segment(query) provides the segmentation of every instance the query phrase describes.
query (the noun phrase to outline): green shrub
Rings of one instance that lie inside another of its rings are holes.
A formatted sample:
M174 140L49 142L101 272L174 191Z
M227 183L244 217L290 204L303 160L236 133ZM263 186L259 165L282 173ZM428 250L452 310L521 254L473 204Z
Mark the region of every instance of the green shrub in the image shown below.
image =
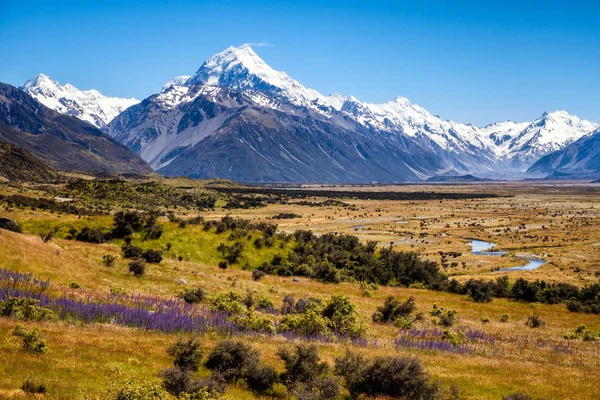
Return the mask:
M147 249L142 255L142 257L146 262L151 263L159 264L162 260L162 252L158 250Z
M39 306L39 300L30 298L20 297L11 297L9 296L6 301L0 301L0 316L6 316L15 318L26 321L31 321L52 320L57 318L56 314L50 309L45 307Z
M217 247L217 251L222 254L225 259L231 264L236 264L242 254L244 248L244 244L240 242L236 242L232 245L226 245L222 243Z
M330 330L340 335L352 337L352 338L362 336L366 329L362 323L358 321L354 305L352 303L346 296L338 295L333 295L323 309L322 314L328 321L328 326Z
M509 321L510 317L509 314L503 314L500 319L501 324L502 323L505 323Z
M256 281L260 280L262 278L267 274L261 270L257 269L255 269L252 273L252 278Z
M416 310L415 299L412 295L407 300L403 302L391 296L387 297L383 306L377 307L377 312L372 317L373 321L381 323L388 322L395 322L399 318L404 318L409 316Z
M108 234L102 230L98 229L94 229L89 227L85 227L75 236L76 240L86 242L98 244L104 243L108 239Z
M199 287L200 288L193 289L189 289L180 294L178 297L182 298L186 303L191 304L199 303L203 301L205 297L205 294L203 289Z
M41 330L36 327L29 331L20 325L16 325L12 333L13 336L22 338L22 350L27 352L38 353L44 353L48 351L46 343L41 337Z
M134 276L139 277L145 274L145 272L146 266L144 262L139 260L134 260L129 263L129 272L133 273Z
M448 341L450 343L456 346L462 344L467 343L468 339L464 333L459 331L460 332L453 332L449 330L444 330L442 334L442 340Z
M451 327L455 323L458 318L456 310L446 310L442 307L440 307L435 303L432 310L429 314L433 317L432 322L439 325L446 327Z
M15 221L9 218L4 217L0 217L0 229L4 229L18 233L22 233L22 229L20 225Z
M116 263L117 257L113 255L109 254L104 254L102 260L102 264L106 266L107 267L113 267Z
M278 381L279 376L276 370L272 367L268 365L263 364L259 364L252 370L248 371L248 374L246 374L246 381L249 388L253 391L258 394L263 394L271 390Z
M314 336L328 333L329 331L328 320L321 315L316 309L309 309L304 312L299 314L296 313L284 315L280 320L279 329L280 332L285 332L290 331L303 336Z
M542 327L546 325L546 322L543 320L541 318L537 313L535 313L528 317L528 318L525 324L527 326L531 328L537 328Z
M25 393L34 394L43 394L47 393L47 388L45 384L38 382L32 380L28 378L24 382L21 388Z
M236 315L230 320L238 327L243 330L265 333L275 333L274 320L273 316L267 315L261 315L251 309L246 311L245 315Z
M507 396L502 397L502 400L532 400L534 399L530 396L522 392L518 392Z
M230 382L250 375L250 371L255 371L259 362L259 352L247 344L241 341L225 340L218 343L208 356L204 365L209 369L222 374L226 380Z
M179 339L176 343L167 348L167 352L173 359L174 366L186 371L191 371L196 372L200 364L203 354L200 341L195 338L190 338L187 340Z
M334 376L326 375L327 376L318 377L306 382L299 382L294 385L292 392L297 400L331 400L338 399L341 390L340 379Z
M122 251L124 255L125 258L142 258L144 251L139 247L127 244L123 246L122 247Z
M286 348L280 348L276 354L283 360L286 369L282 375L282 380L292 386L300 382L309 382L317 378L324 376L329 370L328 365L320 360L316 346L307 344L297 344L292 351Z
M219 311L223 311L227 312L231 314L238 314L244 311L244 306L242 303L242 299L240 295L234 292L227 292L225 293L220 293L213 297L211 301L214 309Z
M435 399L439 389L434 385L429 383L429 378L418 358L388 356L376 358L368 361L363 357L348 351L345 356L336 359L336 370L346 381L346 385L352 396L356 397L362 394L369 396L388 396L398 398L417 399Z
M72 289L77 289L82 287L77 283L75 282L70 282L69 287Z

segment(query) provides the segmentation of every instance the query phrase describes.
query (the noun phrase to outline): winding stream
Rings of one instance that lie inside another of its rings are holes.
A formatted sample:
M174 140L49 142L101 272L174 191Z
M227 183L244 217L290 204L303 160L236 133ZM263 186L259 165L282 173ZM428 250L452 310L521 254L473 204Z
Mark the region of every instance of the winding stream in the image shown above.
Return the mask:
M502 256L507 253L504 251L493 251L493 248L497 245L494 243L471 239L468 244L472 247L471 253L475 255L494 256ZM524 257L514 257L512 258L528 260L526 265L506 268L502 268L494 272L521 271L531 271L536 269L545 263L545 261L541 259Z

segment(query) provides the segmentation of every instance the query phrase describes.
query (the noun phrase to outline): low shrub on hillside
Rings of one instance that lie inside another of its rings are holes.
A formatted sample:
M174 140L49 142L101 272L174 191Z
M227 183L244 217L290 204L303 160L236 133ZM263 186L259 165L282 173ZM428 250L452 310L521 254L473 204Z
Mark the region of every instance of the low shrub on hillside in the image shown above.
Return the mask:
M46 353L48 350L46 342L41 338L41 330L36 327L31 330L27 330L20 325L16 325L16 326L12 332L12 336L18 337L22 339L22 350L26 352L37 353Z
M173 359L174 366L186 371L191 371L196 372L202 360L203 354L201 342L196 338L190 338L186 340L180 339L174 344L167 348L167 352Z
M148 249L142 255L142 257L146 262L151 263L159 264L162 260L162 252L158 250Z
M294 303L294 298L290 296L285 296L283 306L281 311L284 316L280 319L279 331L283 332L290 331L305 337L315 336L332 333L339 336L354 338L362 336L366 329L364 325L359 319L354 307L347 297L339 295L333 295L328 302L324 304L318 299L311 298L307 299L301 299Z
M186 303L191 304L199 303L203 301L205 297L205 294L203 289L199 287L200 288L192 289L188 289L186 290L182 293L177 296L181 298L186 302Z
M416 310L415 299L412 295L404 302L392 296L388 296L385 301L384 305L377 307L377 312L373 314L372 318L374 322L384 323L387 322L393 322L400 318L408 317Z
M457 311L451 309L447 310L442 307L440 307L436 304L434 304L432 310L430 314L432 317L432 322L445 327L452 327L458 318L458 314Z
M86 242L98 244L104 243L108 238L108 233L100 229L96 229L85 226L80 232L73 235L76 240Z
M50 309L39 305L39 300L31 298L21 297L13 297L9 296L5 301L0 301L0 316L4 316L11 317L26 321L33 321L52 320L57 318L56 314Z
M525 324L527 326L531 328L537 328L542 327L546 325L546 322L536 313L535 313L528 317L528 318Z
M335 364L337 373L344 377L348 389L353 396L358 396L362 394L369 396L388 396L396 398L425 399L435 399L439 388L429 382L429 377L422 366L418 358L389 356L385 357L377 357L372 360L367 360L362 356L348 351L345 355L336 359Z
M26 393L33 394L43 394L47 393L47 388L45 384L37 381L32 380L28 378L27 378L21 387L21 390Z
M215 347L209 354L205 363L207 368L223 375L226 380L230 382L247 376L256 369L259 362L259 352L244 342L237 340L225 340L218 343Z
M146 264L142 261L138 260L134 260L129 263L129 272L133 273L134 276L139 277L145 274L146 266Z

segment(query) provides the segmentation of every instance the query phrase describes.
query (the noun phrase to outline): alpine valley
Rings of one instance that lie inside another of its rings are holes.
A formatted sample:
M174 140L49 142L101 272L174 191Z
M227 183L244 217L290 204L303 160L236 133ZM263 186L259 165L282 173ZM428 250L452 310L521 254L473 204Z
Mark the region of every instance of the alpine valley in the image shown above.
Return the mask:
M195 178L219 177L244 182L416 182L430 180L450 181L455 177L472 175L474 179L513 179L553 177L571 177L564 169L583 158L593 164L577 170L576 178L596 176L600 166L596 161L600 157L588 154L578 158L577 153L589 147L580 145L584 140L599 141L593 134L600 126L563 111L544 113L533 122L499 122L484 127L444 120L402 97L383 104L364 103L353 97L339 94L324 95L299 83L284 72L274 70L261 59L249 45L228 48L205 61L193 76L179 76L166 83L161 91L141 101L107 97L94 90L81 91L69 84L63 86L42 74L19 87L46 106L60 113L74 116L99 128L137 154L158 172L170 176L182 175Z

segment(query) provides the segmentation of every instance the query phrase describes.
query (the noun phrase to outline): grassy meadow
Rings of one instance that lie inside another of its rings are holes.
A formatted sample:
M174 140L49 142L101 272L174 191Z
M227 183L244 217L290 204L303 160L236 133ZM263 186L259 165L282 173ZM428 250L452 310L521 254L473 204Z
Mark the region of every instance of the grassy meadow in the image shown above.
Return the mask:
M119 183L119 193L92 183L52 187L0 185L0 215L19 222L22 233L0 229L0 268L51 281L44 294L76 300L103 302L118 293L128 305L130 295L183 303L177 296L188 289L202 288L207 296L189 309L203 312L220 293L235 292L242 297L249 293L269 299L278 311L287 296L322 299L325 303L334 295L344 295L354 306L356 318L366 329L361 341L314 338L240 331L232 335L260 350L262 360L280 372L285 368L276 351L305 341L316 344L321 358L331 366L348 348L371 358L390 355L418 357L444 399L499 399L520 391L536 399L600 399L600 341L567 340L563 336L583 324L592 332L600 332L600 318L594 313L570 312L564 305L496 298L489 302L476 302L465 295L426 289L419 285L408 287L363 284L356 282L327 283L313 277L269 275L254 280L253 271L276 255L291 255L297 242L274 236L270 246L255 247L254 242L264 236L260 230L250 228L239 235L171 221L166 212L183 221L200 216L206 221L219 221L225 216L278 224L278 231L290 234L302 228L318 235L332 233L356 235L362 243L377 241L377 251L390 246L397 251L411 251L438 264L442 273L461 282L474 278L492 281L501 275L493 270L523 264L518 258L473 255L467 243L471 237L492 242L511 256L538 256L547 262L536 270L505 273L513 283L518 278L568 283L580 287L598 282L600 271L600 189L583 184L570 187L520 184L401 186L384 189L401 191L490 192L501 197L448 200L374 200L342 199L349 206L301 204L296 198L264 201L261 207L225 207L255 199L232 199L211 189L212 185L233 185L225 182L202 182L185 179L157 180L159 186ZM173 364L165 350L180 337L191 337L189 332L164 332L103 321L90 323L71 318L27 322L12 316L0 316L0 398L92 399L105 397L111 387L120 387L125 381L160 381L159 373ZM149 210L159 210L158 224L164 229L158 239L144 239L144 232L134 232L126 241L144 250L161 250L161 263L147 263L144 275L137 277L128 271L130 260L123 257L124 238L110 238L101 244L72 239L72 233L87 227L108 232L113 226L112 214L121 209ZM390 295L402 300L414 297L417 312L424 314L410 329L402 329L390 323L374 323L371 317ZM21 350L20 339L11 334L18 323L27 329L40 328L49 352L35 355ZM86 212L76 213L7 201L10 196L37 198L69 198L68 203ZM256 395L242 380L229 383L223 395L226 399L272 398L274 393ZM453 327L438 326L430 313L435 305L458 312ZM244 244L239 259L225 268L217 266L225 259L218 245ZM200 335L205 355L229 334L208 330ZM47 394L28 394L20 389L27 378L45 383ZM439 339L445 330L464 333L468 339L453 344ZM531 329L525 323L536 313L546 325ZM213 207L198 206L207 195L216 197ZM293 219L272 219L283 212L297 214ZM113 266L102 262L106 254L116 257ZM197 376L210 376L210 370L200 365ZM335 188L341 190L385 190L378 188ZM338 397L351 398L345 388ZM55 234L45 242L43 238L49 231ZM273 319L279 322L283 317L275 312ZM291 394L278 394L283 398L293 398Z

